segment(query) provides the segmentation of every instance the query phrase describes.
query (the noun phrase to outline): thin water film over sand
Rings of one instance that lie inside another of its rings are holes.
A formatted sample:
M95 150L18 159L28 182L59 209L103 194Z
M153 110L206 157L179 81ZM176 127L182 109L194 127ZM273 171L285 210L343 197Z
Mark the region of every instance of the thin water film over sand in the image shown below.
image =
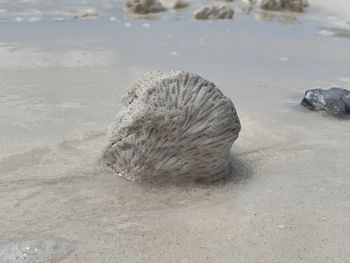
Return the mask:
M17 242L8 243L0 247L0 259L5 263L26 263L55 262L59 262L69 255L72 249L72 245L66 241L61 239L35 239L33 240L21 240Z
M319 35L319 27L299 19L297 23L280 23L278 19L261 23L252 17L241 16L231 21L207 22L196 22L190 19L136 20L124 17L120 22L99 18L94 20L26 23L1 23L0 70L0 259L7 262L40 262L215 262L345 262L349 258L350 234L349 216L350 170L349 162L350 148L349 121L335 119L323 112L311 112L299 105L306 89L336 87L350 88L349 79L350 54L348 38ZM147 185L133 184L100 168L97 164L106 143L107 128L121 107L120 101L132 83L144 73L164 68L184 70L197 73L213 81L234 104L240 117L242 131L231 152L233 167L231 175L225 180L210 184L189 184Z

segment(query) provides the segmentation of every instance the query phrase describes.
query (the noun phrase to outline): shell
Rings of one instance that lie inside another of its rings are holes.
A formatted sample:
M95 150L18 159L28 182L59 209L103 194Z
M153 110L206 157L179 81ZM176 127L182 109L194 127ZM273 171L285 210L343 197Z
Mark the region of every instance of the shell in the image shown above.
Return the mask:
M188 179L192 180L201 179L214 180L224 177L230 169L230 161L229 154L232 144L238 137L241 128L239 119L232 101L226 97L213 83L197 75L180 71L172 71L164 70L162 71L148 73L137 82L129 91L127 96L123 101L124 106L118 114L109 129L108 143L102 158L102 163L115 173L132 181L154 181Z

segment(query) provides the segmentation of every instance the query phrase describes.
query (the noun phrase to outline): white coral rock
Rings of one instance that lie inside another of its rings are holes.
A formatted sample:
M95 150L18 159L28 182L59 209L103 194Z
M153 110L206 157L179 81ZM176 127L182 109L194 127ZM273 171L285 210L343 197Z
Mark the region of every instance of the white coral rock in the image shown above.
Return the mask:
M123 107L114 120L109 129L108 143L102 158L102 163L115 173L132 181L163 181L189 179L194 181L198 179L215 180L224 177L230 170L230 149L233 143L238 137L241 128L239 119L233 104L213 83L195 74L179 71L172 71L165 70L146 74L132 86L123 102Z
M194 16L196 19L201 20L208 20L227 19L232 19L234 14L234 10L231 5L225 4L223 4L215 3L210 5L202 7L196 11L195 10Z

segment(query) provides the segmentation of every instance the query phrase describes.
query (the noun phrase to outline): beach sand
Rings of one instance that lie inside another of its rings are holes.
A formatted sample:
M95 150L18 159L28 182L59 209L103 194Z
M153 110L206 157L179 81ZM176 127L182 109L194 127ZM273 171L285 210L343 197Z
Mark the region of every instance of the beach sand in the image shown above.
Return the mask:
M74 21L23 23L1 23L0 71L0 244L38 238L64 240L69 243L69 251L56 248L60 256L48 262L107 262L347 262L350 256L350 162L350 121L332 118L325 113L308 111L299 105L305 91L314 88L327 88L333 85L350 89L350 39L346 37L325 36L318 33L322 25L308 22L301 17L292 23L280 22L279 18L263 22L255 19L253 15L238 15L233 21L199 22L189 19L135 20L126 18L116 21L101 18L91 21ZM164 68L185 70L196 73L214 82L235 103L242 125L242 131L231 152L234 171L227 181L209 185L176 185L158 186L133 184L100 168L96 165L105 144L107 128L120 107L120 100L132 83L145 72ZM4 247L0 245L0 256L4 256Z

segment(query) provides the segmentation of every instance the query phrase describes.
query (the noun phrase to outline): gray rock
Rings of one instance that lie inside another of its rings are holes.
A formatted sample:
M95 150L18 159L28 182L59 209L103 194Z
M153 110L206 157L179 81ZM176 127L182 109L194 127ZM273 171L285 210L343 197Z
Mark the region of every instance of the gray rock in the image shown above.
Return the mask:
M199 20L208 20L227 19L232 19L234 14L234 10L231 5L215 3L210 5L202 7L199 9L194 13L195 18Z
M139 14L143 15L144 14L155 13L165 11L165 9L161 3L157 0L127 0L126 5L127 8L129 12L135 14Z
M350 91L345 89L337 88L331 88L326 90L320 89L307 90L301 104L302 105L310 110L316 111L325 110L330 114L334 116L342 118L350 116Z
M238 137L241 128L239 119L233 104L213 83L195 74L179 71L170 71L164 70L146 74L132 86L123 102L123 106L111 125L109 129L108 143L102 158L102 164L118 175L133 181L145 182L181 180L188 180L193 181L200 179L211 181L224 177L231 169L230 154L230 149L233 143Z

